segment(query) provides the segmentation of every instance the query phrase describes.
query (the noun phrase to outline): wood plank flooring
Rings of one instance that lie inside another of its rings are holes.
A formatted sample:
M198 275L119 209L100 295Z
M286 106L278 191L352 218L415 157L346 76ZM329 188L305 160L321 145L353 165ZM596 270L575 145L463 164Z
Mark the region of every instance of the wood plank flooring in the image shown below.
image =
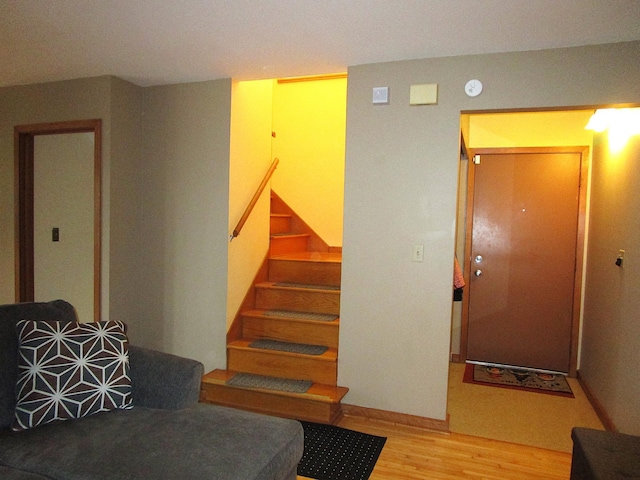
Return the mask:
M347 416L340 422L339 426L375 435L386 436L387 441L370 478L372 480L414 480L431 479L442 480L479 479L496 480L500 479L527 480L567 480L570 474L571 454L454 433L447 434L375 420ZM299 480L306 478L298 476Z

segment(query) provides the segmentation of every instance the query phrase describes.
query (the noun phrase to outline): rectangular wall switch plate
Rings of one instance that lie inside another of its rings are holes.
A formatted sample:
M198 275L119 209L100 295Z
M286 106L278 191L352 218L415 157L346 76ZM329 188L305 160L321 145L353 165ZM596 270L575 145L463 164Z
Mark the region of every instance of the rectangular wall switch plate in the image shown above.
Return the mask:
M389 87L374 87L373 91L372 104L389 104Z
M410 105L428 105L437 103L437 94L438 84L421 84L419 85L410 85Z

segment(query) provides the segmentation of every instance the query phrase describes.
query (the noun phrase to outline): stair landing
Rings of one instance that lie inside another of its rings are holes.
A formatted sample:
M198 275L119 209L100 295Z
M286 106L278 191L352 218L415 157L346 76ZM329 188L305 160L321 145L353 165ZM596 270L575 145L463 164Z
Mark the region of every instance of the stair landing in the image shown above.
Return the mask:
M255 388L233 387L225 383L238 372L227 370L215 370L203 376L202 385L202 398L207 402L235 408L239 408L260 413L313 422L335 424L342 418L341 401L348 391L346 387L335 386L313 383L310 389L305 393L294 393Z

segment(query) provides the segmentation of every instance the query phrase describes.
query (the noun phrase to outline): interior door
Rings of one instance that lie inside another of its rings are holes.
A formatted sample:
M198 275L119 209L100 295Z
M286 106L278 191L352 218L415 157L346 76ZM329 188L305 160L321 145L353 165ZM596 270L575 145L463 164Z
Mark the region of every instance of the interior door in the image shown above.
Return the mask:
M33 238L34 258L34 301L46 301L62 298L74 305L79 321L90 322L95 318L94 307L93 265L94 247L94 132L81 132L50 135L39 135L34 138Z
M71 301L79 309L78 314L82 321L100 321L101 311L101 119L73 121L14 126L17 203L16 201L16 259L15 282L16 302L26 302L38 300L49 300L61 297ZM62 154L63 164L56 163L56 156L44 166L36 166L35 153L42 136L71 137L79 133L85 145L89 143L89 149L72 147L71 157ZM75 273L80 262L88 275L81 276L82 288L69 278L69 269ZM64 160L76 156L85 163L81 168L85 173L80 175L78 164ZM78 182L83 184L82 190L83 194L79 196ZM79 228L78 219L83 218L83 226Z
M467 360L564 372L569 372L571 351L577 240L579 213L581 153L508 153L481 156L478 164L474 165L473 211L468 305Z

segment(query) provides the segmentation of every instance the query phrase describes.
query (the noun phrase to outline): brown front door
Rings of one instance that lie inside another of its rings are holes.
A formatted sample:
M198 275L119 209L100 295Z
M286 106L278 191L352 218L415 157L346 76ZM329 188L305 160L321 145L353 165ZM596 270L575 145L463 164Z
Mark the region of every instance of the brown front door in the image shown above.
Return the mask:
M473 164L473 221L469 272L467 360L565 372L569 372L572 338L577 237L579 217L581 153L506 153L481 155L479 164Z

